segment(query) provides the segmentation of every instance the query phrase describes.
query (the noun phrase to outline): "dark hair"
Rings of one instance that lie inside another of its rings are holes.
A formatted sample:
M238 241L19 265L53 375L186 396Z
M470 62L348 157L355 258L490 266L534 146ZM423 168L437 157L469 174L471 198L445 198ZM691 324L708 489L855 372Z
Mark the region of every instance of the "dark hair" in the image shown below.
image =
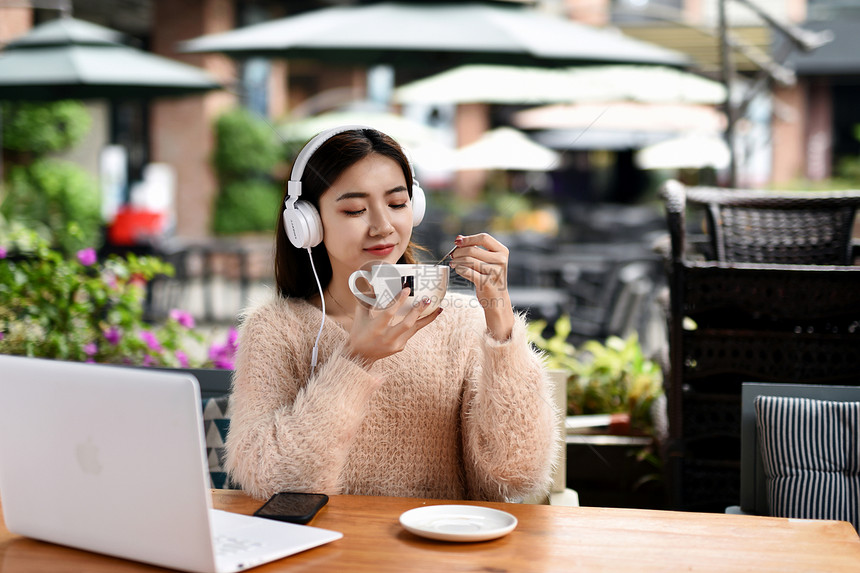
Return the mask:
M302 185L301 199L307 201L319 210L319 198L343 172L365 157L375 153L392 159L399 164L405 177L410 198L412 197L413 178L408 160L397 142L387 135L373 129L356 129L339 133L326 140L308 160L301 178ZM319 292L307 253L291 244L284 228L283 216L277 218L274 259L275 280L280 296L308 298ZM333 275L326 247L322 243L312 249L313 261L323 290L327 287ZM413 251L423 249L411 241L404 254L398 262L410 264L417 262ZM287 190L280 204L281 211L287 198Z

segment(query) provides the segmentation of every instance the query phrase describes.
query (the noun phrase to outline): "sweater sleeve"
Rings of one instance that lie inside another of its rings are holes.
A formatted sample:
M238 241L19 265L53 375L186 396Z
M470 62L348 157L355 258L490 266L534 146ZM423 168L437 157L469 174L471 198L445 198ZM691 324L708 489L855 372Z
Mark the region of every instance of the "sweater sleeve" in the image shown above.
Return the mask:
M300 491L336 494L341 490L340 477L351 442L363 419L367 402L379 383L370 373L342 355L342 344L335 344L322 353L315 374L310 376L308 341L303 329L285 308L271 305L265 311L253 314L243 323L230 402L231 422L226 444L225 465L233 480L252 496L263 499L279 491Z
M524 317L518 316L511 337L505 342L496 341L484 330L467 375L463 406L464 460L470 497L479 499L516 501L534 493L544 493L548 491L559 448L555 427L556 411L548 375L540 357L529 345Z

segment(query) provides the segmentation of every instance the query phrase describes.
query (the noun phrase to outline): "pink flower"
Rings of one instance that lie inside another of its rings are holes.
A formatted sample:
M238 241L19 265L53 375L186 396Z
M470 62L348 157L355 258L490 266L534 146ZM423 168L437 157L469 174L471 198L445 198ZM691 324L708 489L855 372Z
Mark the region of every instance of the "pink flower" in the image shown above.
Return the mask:
M97 345L94 343L89 343L85 345L84 344L83 350L86 355L91 357L92 356L96 354L98 350Z
M169 313L169 317L177 322L182 326L189 329L193 329L195 326L195 322L193 316L189 312L178 309L172 309Z
M234 365L235 355L237 350L238 332L232 327L228 333L227 342L223 344L214 343L210 346L208 354L215 368L228 369L233 369Z
M189 368L189 361L186 353L180 350L175 351L175 355L180 364L181 367L185 368Z
M105 338L110 344L115 346L119 343L121 336L119 329L115 326L111 326L111 327L103 332Z
M163 347L155 335L150 331L145 330L140 332L140 337L146 344L150 349L154 351L159 352L163 351Z
M1 341L5 338L5 334L4 332L0 332L0 341Z
M97 256L96 251L92 248L86 248L77 252L77 258L80 263L85 266L90 266L94 264L97 260Z
M7 249L4 247L0 246L0 259L4 259L7 257L8 253Z

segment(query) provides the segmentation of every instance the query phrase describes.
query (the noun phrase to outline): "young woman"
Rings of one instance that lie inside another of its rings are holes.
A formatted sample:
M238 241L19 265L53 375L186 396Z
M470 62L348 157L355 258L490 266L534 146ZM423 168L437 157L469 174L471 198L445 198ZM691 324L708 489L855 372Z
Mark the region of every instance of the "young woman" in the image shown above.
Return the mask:
M276 295L248 311L242 321L231 400L231 426L226 445L226 466L234 482L254 497L265 498L278 491L290 491L484 500L514 500L548 489L556 448L553 404L543 363L527 342L524 319L513 313L506 286L508 249L488 234L457 237L451 264L455 271L475 284L476 297L448 294L440 309L418 319L426 304L419 303L401 320L394 320L396 310L407 303L408 288L385 310L371 310L358 303L348 287L349 274L374 262L413 263L416 248L411 242L413 222L413 176L408 161L395 140L373 129L348 129L329 136L311 155L301 177L301 197L319 212L323 242L308 251L292 246L281 217L278 223L275 258ZM327 319L319 337L317 365L312 367L315 343L322 318L323 301Z

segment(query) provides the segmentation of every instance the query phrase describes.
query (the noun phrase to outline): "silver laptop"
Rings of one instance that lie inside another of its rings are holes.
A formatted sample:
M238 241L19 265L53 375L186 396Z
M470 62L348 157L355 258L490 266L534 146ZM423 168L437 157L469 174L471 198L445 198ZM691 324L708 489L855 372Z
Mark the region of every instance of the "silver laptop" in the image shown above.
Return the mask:
M19 535L180 570L208 573L224 573L246 569L339 539L342 533L226 512L212 509L198 383L193 375L0 355L0 497L7 529Z

